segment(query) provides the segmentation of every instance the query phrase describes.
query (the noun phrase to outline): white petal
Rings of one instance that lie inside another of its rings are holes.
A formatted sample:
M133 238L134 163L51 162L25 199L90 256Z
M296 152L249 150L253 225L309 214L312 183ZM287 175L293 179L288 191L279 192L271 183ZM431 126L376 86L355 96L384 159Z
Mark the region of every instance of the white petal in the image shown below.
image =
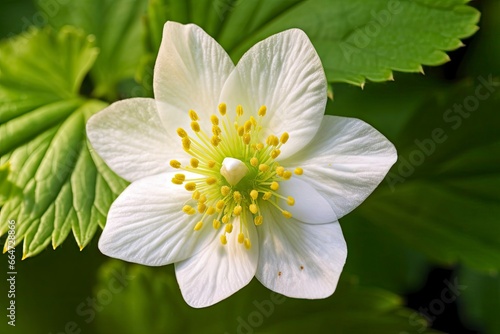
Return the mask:
M171 181L174 173L168 173L153 176L133 182L114 202L109 211L106 225L99 241L99 248L105 255L131 262L153 266L159 266L183 260L195 254L208 245L216 235L210 226L206 226L199 231L193 231L194 227L201 215L196 214L188 217L182 210L183 206L191 198L191 194L178 185L174 185Z
M299 179L300 176L294 177L280 183L279 193L286 197L290 196L294 198L296 204L292 206L287 205L283 199L280 204L283 209L292 213L294 218L302 222L313 224L323 224L337 221L334 211L326 199L321 195L312 187L304 181Z
M325 109L327 94L327 82L320 60L310 41L303 31L296 29L291 29L268 38L252 47L241 59L225 84L221 96L221 101L234 110L238 104L242 105L247 116L256 114L261 105L267 105L267 115L263 118L264 136L271 134L279 136L284 132L288 132L290 136L288 143L282 147L281 160L296 152L306 145L313 137L320 125Z
M304 175L298 176L311 185L327 199L332 207L338 219L351 211L366 199L383 179L390 168L397 159L397 153L392 143L376 130L365 122L351 118L325 116L317 135L304 149L286 161L282 161L283 166L295 168L300 165L304 170Z
M193 109L203 118L209 121L208 116L217 111L218 101L222 87L228 76L235 66L225 51L215 40L194 24L183 25L175 22L167 22L164 27L162 40L154 71L154 87L155 99L163 103L160 108L162 120L169 123L171 113L180 112L187 116L188 110Z
M87 124L87 135L92 146L111 169L123 178L129 181L134 181L149 176L172 170L169 164L169 160L174 158L178 155L185 155L176 133L165 129L158 115L155 102L151 99L137 98L120 101L114 103L90 118Z
M176 275L182 294L185 300L190 306L198 308L210 306L230 296L248 284L254 276L256 271L259 251L258 244L258 238L254 225L249 225L249 235L253 246L248 250L241 244L237 241L239 223L235 220L233 233L227 234L227 245L222 245L218 238L200 253L184 261L175 264Z
M347 247L338 222L320 225L304 224L292 218L288 219L282 217L279 211L269 206L263 206L264 223L258 227L260 247L259 252L259 263L256 276L261 283L270 289L289 297L313 299L328 297L334 292L347 256Z

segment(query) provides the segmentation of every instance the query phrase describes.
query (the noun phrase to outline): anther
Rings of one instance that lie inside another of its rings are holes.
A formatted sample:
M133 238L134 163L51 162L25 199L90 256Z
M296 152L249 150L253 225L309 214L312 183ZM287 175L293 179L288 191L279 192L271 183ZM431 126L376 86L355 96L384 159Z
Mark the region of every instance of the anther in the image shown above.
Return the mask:
M241 105L237 105L236 110L237 117L238 116L242 116L243 114L243 107Z
M226 114L226 104L224 103L220 103L218 106L219 113L223 116Z
M215 115L211 115L210 119L213 125L216 126L219 124L219 120L217 116Z
M257 225L257 226L262 224L263 222L263 216L256 216L254 219L254 224Z
M291 218L292 216L293 215L289 212L284 210L282 212L283 216L287 218Z
M223 200L219 200L216 204L216 210L220 211L219 212L223 209L225 205L225 201Z
M213 221L212 227L213 225L213 228L217 230L218 229L220 228L221 224L221 222L219 220L215 219Z
M197 121L199 119L197 113L193 110L189 110L189 117L190 117L192 121Z
M297 167L296 169L295 167L294 173L297 175L303 175L303 169L301 167Z
M295 199L293 197L289 196L288 196L287 200L287 204L290 206L293 206L295 203Z
M222 234L224 235L221 235L220 240L223 245L226 245L227 244L227 240L226 235Z
M177 130L177 134L182 138L187 137L187 134L185 130L181 128L178 128Z
M259 166L259 170L262 172L267 172L269 168L269 166L265 164L260 164Z
M258 115L262 117L266 115L267 107L264 105L263 105L259 108L258 113Z
M240 215L242 211L242 207L239 205L238 205L233 209L233 213L235 216L239 216Z
M265 192L263 196L262 197L263 200L268 200L272 197L272 193L270 192Z
M288 141L289 137L289 134L286 132L284 132L281 137L280 140L281 143L284 144Z
M204 203L199 203L197 207L199 213L204 213L206 211L207 207Z
M257 167L257 166L259 162L257 158L256 157L252 157L250 160L250 164L255 167Z
M233 198L236 202L240 202L242 198L241 193L239 191L235 191L233 194Z
M227 233L231 233L233 229L233 224L229 223L228 222L225 226L225 232Z
M282 177L286 180L290 179L292 175L293 174L289 171L286 171L286 169L283 173Z
M175 184L179 185L183 184L183 181L174 177L174 178L171 179L171 182Z
M194 132L198 132L200 131L200 127L198 122L194 121L192 122L191 123L191 127Z
M222 186L220 190L222 195L225 196L227 196L229 193L231 189L229 188L231 187L226 186Z
M271 189L275 191L279 189L279 185L278 182L274 181L273 181L270 186Z
M200 221L195 225L194 230L194 231L198 231L202 228L203 224L203 223L204 222Z
M251 243L249 239L247 237L244 242L245 247L246 249L250 249L251 247Z
M189 138L188 137L184 137L183 139L182 137L182 143L183 147L186 151L190 149L191 142Z
M181 167L181 163L179 161L175 160L171 160L170 162L170 166L177 169Z
M191 158L190 163L191 167L196 168L199 166L199 160L195 158Z
M187 183L185 185L185 189L189 191L194 191L196 188L196 183L192 182Z
M276 167L276 174L281 177L282 177L285 170L285 168L281 166L277 166L279 167Z
M214 177L210 177L206 179L206 183L209 185L212 185L216 183L217 181L218 180Z
M271 153L271 155L270 153L271 158L276 159L279 155L282 152L278 149L274 149Z
M207 163L207 164L209 168L213 168L214 167L216 162L212 160L209 160Z
M256 200L258 197L258 191L254 189L254 191L253 189L250 193L251 198L254 200Z
M238 236L238 243L242 244L244 242L245 238L244 234L243 233L239 233Z
M207 211L206 209L206 214L209 215L211 215L215 213L216 209L213 207L208 207Z
M250 212L253 214L257 214L258 212L258 208L256 204L250 204L249 207Z
M246 133L243 136L243 140L244 144L248 145L248 143L249 145L251 141L251 137L250 134Z
M250 132L252 126L252 122L249 120L247 120L244 124L245 133L246 131L247 133Z
M175 178L181 181L184 181L185 179L185 175L183 174L175 174Z

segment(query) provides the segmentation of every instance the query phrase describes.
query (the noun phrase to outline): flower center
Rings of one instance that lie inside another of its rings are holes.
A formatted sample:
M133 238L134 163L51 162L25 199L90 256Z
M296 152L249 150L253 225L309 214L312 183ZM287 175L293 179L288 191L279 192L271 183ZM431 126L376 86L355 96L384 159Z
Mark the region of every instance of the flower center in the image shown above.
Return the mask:
M258 119L252 116L242 122L243 110L241 104L236 107L236 117L232 121L226 111L226 105L222 102L218 107L222 122L216 114L210 116L212 127L211 136L201 129L197 112L190 110L192 136L181 128L177 129L183 148L191 157L189 165L183 165L177 160L170 160L171 167L196 173L199 177L186 178L186 174L176 174L172 180L174 184L183 185L186 190L192 192L191 200L184 204L182 211L188 215L200 214L201 218L192 229L199 232L209 220L215 230L222 230L220 240L223 245L227 244L227 234L233 233L235 223L238 230L237 241L250 250L251 246L248 229L249 224L261 225L264 221L260 207L264 201L270 204L287 218L291 218L292 214L281 207L283 202L292 207L296 201L290 196L284 196L277 192L281 182L292 178L292 172L279 165L275 160L281 153L280 148L288 141L289 135L285 132L279 138L274 135L268 136L265 143L260 142L262 129L262 119L266 116L267 106L261 106L258 111ZM296 168L295 175L303 174L302 168Z

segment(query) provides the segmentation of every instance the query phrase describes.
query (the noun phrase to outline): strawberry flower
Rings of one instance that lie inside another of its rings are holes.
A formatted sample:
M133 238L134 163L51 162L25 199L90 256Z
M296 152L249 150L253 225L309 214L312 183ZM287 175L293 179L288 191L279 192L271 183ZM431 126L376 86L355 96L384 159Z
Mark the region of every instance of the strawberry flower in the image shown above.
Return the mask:
M116 102L92 117L87 124L88 137L93 147L113 171L132 183L111 205L105 227L99 241L99 249L108 256L144 265L159 266L175 263L176 276L184 299L192 307L206 307L225 299L249 283L254 276L269 289L290 297L314 299L329 297L334 291L347 256L347 249L338 220L359 205L378 185L396 160L396 149L386 138L369 125L356 119L324 115L327 95L327 82L319 57L305 33L297 29L288 30L270 37L252 47L235 66L227 54L218 43L197 26L167 22L154 71L154 99L136 98Z

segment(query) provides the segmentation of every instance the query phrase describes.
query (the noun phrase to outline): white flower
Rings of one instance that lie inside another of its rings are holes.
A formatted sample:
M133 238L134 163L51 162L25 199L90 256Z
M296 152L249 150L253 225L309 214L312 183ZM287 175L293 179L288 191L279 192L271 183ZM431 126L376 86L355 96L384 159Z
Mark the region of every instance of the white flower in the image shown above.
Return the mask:
M176 276L184 298L192 307L205 307L223 300L249 283L254 276L269 289L290 297L315 299L328 297L334 292L347 255L347 250L338 220L361 203L381 181L396 159L395 148L384 136L362 121L343 117L324 116L327 92L327 83L320 60L307 36L301 30L293 29L272 36L257 44L244 55L236 66L218 43L197 26L169 22L165 25L163 38L154 72L154 99L137 98L116 102L90 119L87 126L88 136L94 149L116 173L132 183L110 207L106 226L99 241L99 248L105 255L154 267L175 263Z

